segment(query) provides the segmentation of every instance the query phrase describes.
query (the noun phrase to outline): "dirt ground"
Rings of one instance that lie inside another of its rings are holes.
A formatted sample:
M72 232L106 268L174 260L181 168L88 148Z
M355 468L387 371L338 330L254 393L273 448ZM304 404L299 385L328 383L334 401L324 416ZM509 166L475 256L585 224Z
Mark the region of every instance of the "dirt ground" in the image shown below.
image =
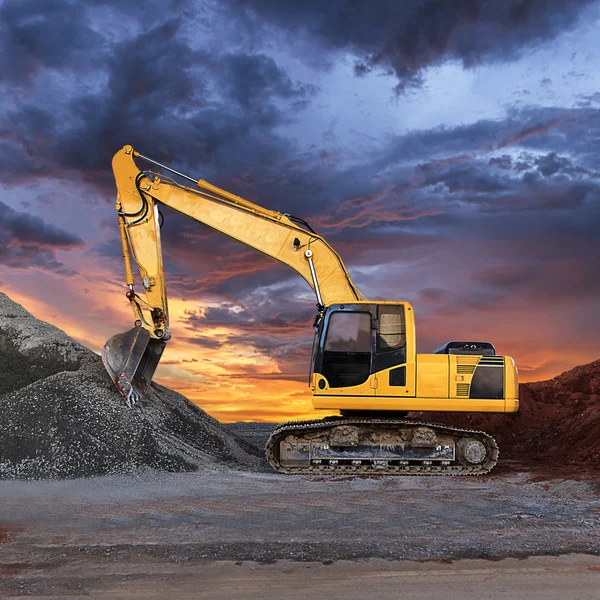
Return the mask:
M341 561L328 565L311 562L280 561L268 565L249 562L216 561L181 565L132 561L120 565L72 563L61 570L60 578L55 575L40 594L24 592L14 598L73 598L162 600L166 598L220 600L304 600L308 599L381 600L430 600L436 598L447 600L477 600L485 599L522 600L597 600L600 583L600 558L586 555L570 555L558 557L536 557L525 559L506 559L496 562L466 559L454 562L434 563L372 559L353 561Z
M336 477L332 479L234 471L103 477L85 480L30 482L3 482L0 486L0 597L46 597L88 595L95 597L152 597L150 589L176 593L177 597L246 598L284 597L248 591L262 586L274 590L286 569L301 582L303 569L310 565L312 576L335 577L346 583L336 589L347 598L360 597L353 594L379 573L374 598L398 597L385 594L417 568L403 561L423 561L434 570L455 560L454 569L470 571L460 559L484 559L490 575L510 586L520 578L511 576L511 568L522 571L523 585L535 580L552 581L539 573L551 572L574 592L563 597L594 598L587 592L600 586L600 476L600 471L565 470L552 472L534 466L503 462L492 476L427 478L407 477ZM521 562L505 571L495 561L567 554L585 555L584 562L573 567L560 558L555 570L545 563L532 572ZM411 575L412 597L420 598L416 575ZM428 582L446 588L442 571ZM206 579L223 582L221 588L205 585ZM468 576L474 581L484 576L476 573ZM359 578L351 585L350 573Z

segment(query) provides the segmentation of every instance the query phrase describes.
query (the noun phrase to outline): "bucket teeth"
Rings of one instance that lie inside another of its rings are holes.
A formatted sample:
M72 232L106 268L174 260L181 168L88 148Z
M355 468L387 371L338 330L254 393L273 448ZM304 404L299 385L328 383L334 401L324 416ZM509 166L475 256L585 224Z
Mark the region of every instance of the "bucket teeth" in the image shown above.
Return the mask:
M141 399L142 396L130 382L126 381L124 377L122 376L117 386L125 398L125 402L128 408L133 408L137 401Z

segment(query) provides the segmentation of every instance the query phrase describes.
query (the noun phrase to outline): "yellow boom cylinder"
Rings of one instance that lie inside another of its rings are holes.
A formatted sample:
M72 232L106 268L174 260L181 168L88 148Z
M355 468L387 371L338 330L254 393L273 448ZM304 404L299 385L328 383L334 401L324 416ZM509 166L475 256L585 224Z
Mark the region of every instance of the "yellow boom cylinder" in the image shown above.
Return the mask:
M129 286L134 285L134 278L131 264L131 260L126 230L126 224L125 217L119 213L118 218L120 235L121 239L122 251L124 261L126 280L126 284ZM117 210L119 210L119 205L117 205Z

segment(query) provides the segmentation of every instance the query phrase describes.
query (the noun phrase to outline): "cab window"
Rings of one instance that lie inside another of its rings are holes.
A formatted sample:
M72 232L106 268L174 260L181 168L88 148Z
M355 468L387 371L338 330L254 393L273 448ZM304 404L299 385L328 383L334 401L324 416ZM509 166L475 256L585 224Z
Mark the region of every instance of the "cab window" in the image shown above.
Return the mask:
M339 311L332 314L330 319L325 346L325 351L346 352L363 352L370 353L371 325L371 317L369 313L350 312L346 313Z
M404 306L383 305L379 307L379 330L377 338L377 346L379 351L394 350L403 347L406 341L406 333L404 313Z
M327 380L331 388L350 387L362 384L368 380L370 374L371 358L371 314L364 312L348 312L336 311L330 315L323 352L322 373Z

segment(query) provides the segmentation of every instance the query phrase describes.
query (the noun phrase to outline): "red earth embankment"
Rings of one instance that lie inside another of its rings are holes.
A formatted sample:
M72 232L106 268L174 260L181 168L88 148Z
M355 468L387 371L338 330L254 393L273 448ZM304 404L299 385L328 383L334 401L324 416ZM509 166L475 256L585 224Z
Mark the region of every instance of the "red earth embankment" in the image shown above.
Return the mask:
M520 384L520 411L515 414L418 413L419 419L450 424L461 427L479 429L491 434L497 441L504 459L545 461L549 464L583 464L600 467L600 359L589 364L577 367L550 380ZM417 417L415 412L410 417Z

